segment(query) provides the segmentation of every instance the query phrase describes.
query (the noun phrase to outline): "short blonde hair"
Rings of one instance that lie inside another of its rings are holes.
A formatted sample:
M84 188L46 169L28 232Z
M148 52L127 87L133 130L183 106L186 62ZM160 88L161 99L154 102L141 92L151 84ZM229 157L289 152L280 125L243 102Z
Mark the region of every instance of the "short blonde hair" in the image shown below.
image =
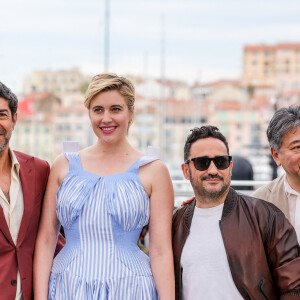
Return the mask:
M119 92L125 99L129 110L133 112L133 108L135 100L135 90L134 86L131 81L123 77L118 76L115 74L100 74L93 77L89 85L85 95L84 105L89 109L90 108L90 104L93 98L98 94L102 92L110 91L115 90Z

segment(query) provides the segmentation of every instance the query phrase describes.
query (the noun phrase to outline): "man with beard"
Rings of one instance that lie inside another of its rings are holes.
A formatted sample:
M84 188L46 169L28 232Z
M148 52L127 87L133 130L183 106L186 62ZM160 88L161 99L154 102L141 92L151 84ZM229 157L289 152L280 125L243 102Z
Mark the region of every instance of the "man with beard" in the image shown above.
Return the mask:
M215 126L203 126L199 128L194 128L187 138L184 149L184 161L182 168L185 178L191 182L195 195L194 200L175 212L173 219L173 244L176 292L176 300L215 299L231 300L240 299L300 299L300 250L295 231L282 212L272 204L261 200L237 193L230 187L231 174L233 165L226 139L220 131Z
M0 82L0 292L0 300L11 300L15 299L32 300L32 263L34 248L41 208L41 205L47 182L49 171L49 165L47 162L20 152L12 151L9 146L9 142L13 131L17 121L17 113L18 101L16 96L5 85ZM57 251L63 246L63 238L58 244Z

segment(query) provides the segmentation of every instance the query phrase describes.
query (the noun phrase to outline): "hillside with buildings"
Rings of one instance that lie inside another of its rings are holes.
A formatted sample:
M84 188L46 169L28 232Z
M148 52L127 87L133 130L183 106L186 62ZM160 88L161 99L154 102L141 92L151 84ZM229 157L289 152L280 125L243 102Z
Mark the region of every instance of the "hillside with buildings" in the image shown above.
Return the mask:
M185 138L191 128L205 124L216 125L227 136L232 154L248 157L253 165L256 179L269 180L271 172L269 150L266 135L266 128L269 120L276 108L300 103L300 44L279 44L275 45L245 45L243 52L243 65L241 77L234 80L221 80L207 83L197 82L191 85L185 82L174 80L163 80L150 78L146 80L137 76L129 76L136 85L135 118L129 136L130 142L144 153L148 145L161 147L161 157L168 165L174 178L180 177L179 173L180 165L183 159L183 146ZM83 104L84 92L91 77L82 74L79 69L73 68L68 70L53 71L37 70L27 75L24 79L23 94L20 98L18 122L12 140L12 147L45 159L52 163L55 157L62 152L62 143L66 140L78 141L81 149L91 145L95 138L90 127L88 113Z

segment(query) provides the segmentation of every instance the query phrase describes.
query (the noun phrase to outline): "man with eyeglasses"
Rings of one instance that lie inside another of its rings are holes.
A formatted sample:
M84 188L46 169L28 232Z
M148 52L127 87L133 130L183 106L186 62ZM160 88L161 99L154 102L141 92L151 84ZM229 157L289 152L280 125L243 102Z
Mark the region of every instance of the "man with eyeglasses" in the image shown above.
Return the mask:
M216 126L203 126L199 128L194 128L187 138L184 148L184 161L182 168L185 178L191 182L195 195L194 200L175 212L173 219L173 244L176 290L176 300L215 299L229 300L242 299L300 299L300 250L295 231L280 210L270 203L235 192L230 186L231 174L233 164L226 139Z

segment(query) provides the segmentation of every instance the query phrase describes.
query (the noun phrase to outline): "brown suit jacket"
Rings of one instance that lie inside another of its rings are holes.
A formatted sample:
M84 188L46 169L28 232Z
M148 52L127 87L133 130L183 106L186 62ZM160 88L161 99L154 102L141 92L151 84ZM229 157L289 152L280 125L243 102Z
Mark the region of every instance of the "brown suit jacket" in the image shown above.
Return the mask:
M275 179L268 184L261 187L255 191L252 195L254 197L259 198L272 203L278 207L285 215L288 220L290 221L289 205L287 196L286 195L284 185L284 176L286 175L281 175L281 176Z
M32 300L32 288L33 258L34 248L41 211L41 207L50 169L48 162L39 159L20 152L14 151L15 154L20 164L20 172L19 172L23 195L24 205L24 210L16 246L11 237L9 229L1 205L0 208L0 294L0 300L15 300L17 282L17 268L19 267L23 297L24 300Z

